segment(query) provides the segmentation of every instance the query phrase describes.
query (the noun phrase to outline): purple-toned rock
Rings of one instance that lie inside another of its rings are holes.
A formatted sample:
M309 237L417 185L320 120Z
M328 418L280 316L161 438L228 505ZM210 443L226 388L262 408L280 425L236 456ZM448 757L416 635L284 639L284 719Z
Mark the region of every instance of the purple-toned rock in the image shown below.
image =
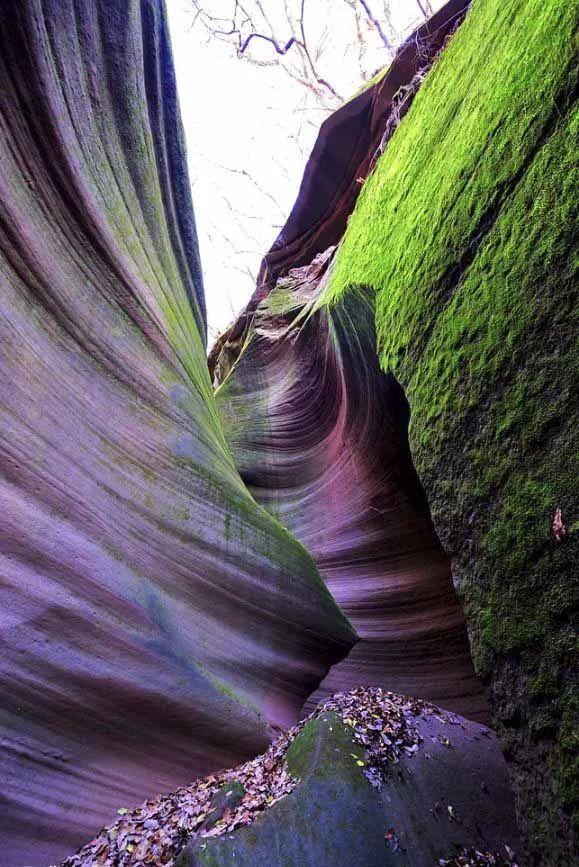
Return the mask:
M496 736L486 727L428 706L408 710L406 730L402 733L388 712L361 719L343 714L340 704L344 696L337 696L333 711L324 711L323 704L290 744L285 756L289 773L300 780L296 788L247 825L232 832L194 839L174 862L176 867L359 867L437 867L441 864L492 865L496 867L516 867L517 836L514 801L508 782L507 769ZM404 738L394 761L372 746L396 730ZM463 853L477 853L481 860L453 861ZM358 734L374 725L373 738ZM404 700L396 695L391 703L404 706ZM70 867L81 867L92 862L73 862Z
M377 685L429 699L472 718L486 719L488 710L471 664L463 614L453 588L449 564L433 529L426 500L411 461L407 433L409 409L396 379L381 372L375 348L374 309L369 293L354 293L339 307L311 311L323 284L330 251L309 268L297 269L279 283L255 313L252 337L217 392L218 407L239 471L257 500L284 523L312 554L335 599L352 622L361 638L346 660L333 668L309 706L325 694L359 685Z
M202 287L170 51L161 1L0 0L0 268L2 291L0 318L0 664L2 779L0 830L3 863L41 865L70 852L122 806L265 749L273 730L296 721L301 705L332 664L345 655L356 638L302 546L250 496L240 478L221 429L205 359Z
M355 293L339 307L329 308L321 299L331 271L334 251L344 232L362 185L413 99L425 75L464 16L468 3L452 0L403 44L388 71L325 121L306 167L297 201L278 239L264 258L256 291L245 311L215 345L209 357L225 432L242 476L256 499L284 523L312 554L333 595L362 637L345 661L333 669L309 707L322 695L361 684L379 685L432 700L472 718L488 721L488 709L471 663L464 618L452 584L450 564L437 539L423 490L412 464L408 442L409 406L394 376L383 374L376 352L373 293Z

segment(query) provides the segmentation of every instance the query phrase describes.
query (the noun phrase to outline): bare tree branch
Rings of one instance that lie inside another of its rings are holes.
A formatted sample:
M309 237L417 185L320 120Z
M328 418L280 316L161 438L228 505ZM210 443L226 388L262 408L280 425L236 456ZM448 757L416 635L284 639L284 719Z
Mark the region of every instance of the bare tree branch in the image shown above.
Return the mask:
M367 0L359 0L364 9L368 18L379 34L385 46L390 53L394 54L394 47L386 35L379 20L374 15L371 10Z
M247 57L246 52L254 40L262 41L272 46L278 57L284 57L295 46L301 56L303 64L303 83L308 82L308 86L315 92L315 85L328 91L337 102L342 101L342 97L331 83L318 72L307 42L304 22L305 0L301 0L300 11L297 22L299 37L293 30L294 26L287 1L285 5L286 14L292 33L287 39L281 39L275 35L272 23L266 13L261 0L256 0L256 6L259 16L258 22L238 0L234 0L234 7L230 18L212 15L205 7L201 0L191 0L195 13L192 27L201 22L210 35L216 38L233 43L239 57ZM264 62L248 56L249 61L260 65ZM285 66L286 73L292 74Z
M427 0L415 0L422 14L425 19L432 15L432 8L431 3Z
M308 61L312 74L317 82L329 90L335 98L341 101L342 98L329 82L320 76L317 71L308 48L306 39L304 19L305 7L305 0L301 0L300 14L299 21L300 30L302 37L301 45Z
M245 146L220 158L201 153L204 172L199 173L198 184L215 202L216 221L204 219L205 238L209 239L208 258L215 271L224 270L223 292L229 292L229 305L234 315L233 298L243 295L243 277L247 277L247 295L252 291L259 259L270 241L268 235L277 236L298 182L296 168L304 164L325 114L334 111L343 101L342 92L354 93L391 60L402 39L391 16L391 6L398 0L218 0L189 0L192 12L190 29L199 34L198 45L220 43L235 60L262 69L266 94L271 87L272 98L263 98L264 125L258 120L253 142L242 129L240 139ZM274 145L268 167L261 167L253 157L260 152L260 141L271 134ZM431 13L431 0L417 0L410 17L425 17ZM399 92L394 113L398 118L404 113L413 93ZM213 55L219 65L223 59L223 50ZM288 106L282 106L279 95L288 95ZM247 80L252 87L254 79L250 73Z
M256 32L251 32L240 45L238 49L239 55L243 55L252 39L261 39L273 45L277 54L284 56L290 48L298 41L292 36L284 46L278 44L274 37Z
M245 177L260 193L268 198L276 207L284 220L286 215L286 214L283 208L281 207L272 194L265 190L263 188L253 176L245 169L239 169L221 165L218 167L227 172Z

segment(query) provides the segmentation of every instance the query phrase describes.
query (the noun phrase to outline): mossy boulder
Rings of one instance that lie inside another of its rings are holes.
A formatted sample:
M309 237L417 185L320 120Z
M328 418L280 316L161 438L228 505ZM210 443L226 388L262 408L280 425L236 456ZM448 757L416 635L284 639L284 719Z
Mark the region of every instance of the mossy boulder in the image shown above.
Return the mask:
M297 867L353 867L386 867L390 865L432 865L465 847L506 851L503 846L516 847L514 807L508 786L506 768L495 736L483 726L456 717L428 714L415 722L422 738L420 747L393 766L381 788L374 788L367 776L366 754L338 713L324 713L308 722L290 746L286 756L289 771L301 780L294 790L246 827L222 836L198 838L180 854L175 867Z

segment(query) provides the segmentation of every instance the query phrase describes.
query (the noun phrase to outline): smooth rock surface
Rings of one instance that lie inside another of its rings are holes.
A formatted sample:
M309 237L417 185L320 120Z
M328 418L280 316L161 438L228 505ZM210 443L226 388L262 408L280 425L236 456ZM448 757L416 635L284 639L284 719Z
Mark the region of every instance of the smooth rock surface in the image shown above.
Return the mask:
M426 499L412 464L407 437L409 408L394 378L383 374L377 356L372 293L361 292L338 309L315 308L331 273L336 244L343 233L365 177L411 103L424 75L464 16L467 4L453 0L408 39L384 75L325 121L306 167L298 199L282 232L263 262L256 292L244 312L212 350L209 361L218 384L217 402L237 467L255 498L296 535L313 555L323 577L362 639L342 664L333 668L322 687L306 705L311 709L323 695L360 685L375 685L430 699L474 719L488 721L488 708L471 665L463 614L452 586L450 566L434 532Z
M238 461L257 492L292 520L294 478L303 472L303 503L308 495L305 485L327 458L325 431L339 427L337 406L309 386L301 371L320 352L333 371L336 335L318 344L312 322L333 317L349 295L355 305L361 286L375 297L378 368L398 382L410 407L409 446L438 536L451 561L452 578L465 611L473 659L510 764L528 865L574 865L577 848L577 729L579 714L576 679L577 563L579 559L577 496L577 309L577 77L576 10L563 0L476 0L426 77L409 110L375 163L376 149L366 152L370 174L358 169L364 163L351 146L356 129L368 146L364 119L339 110L322 131L289 224L266 259L253 303L212 353L216 377L227 405L256 387L243 364L246 353L262 358L273 414L271 429L253 428L250 415L226 422ZM294 287L321 282L314 316L289 332ZM273 443L293 472L275 480L268 488L263 463L255 472L257 451L271 452ZM292 451L288 433L304 419L315 419L309 443L303 442L299 454ZM319 508L301 532L307 535L314 520L322 528L335 507L316 486ZM314 277L319 265L314 256L330 245L338 247L326 277ZM367 652L365 638L329 677L345 672ZM350 478L347 496L340 495L338 510L346 516L359 491ZM342 178L348 191L341 216L335 206ZM281 320L260 322L262 311L276 308ZM370 605L353 614L365 630ZM324 186L324 158L332 181ZM294 360L292 341L302 354L299 363ZM302 265L293 280L287 270ZM410 648L408 676L415 667ZM368 357L358 367L362 380ZM345 358L356 346L350 338Z
M0 0L0 472L0 740L2 751L0 826L3 864L39 866L69 853L124 805L264 750L275 728L294 722L305 698L356 639L353 630L328 593L309 555L248 493L236 470L220 426L205 359L203 297L196 238L168 38L161 0L23 0L17 4Z
M450 567L433 530L426 500L412 464L407 439L408 405L395 379L380 371L375 345L373 301L369 293L352 294L341 307L310 312L322 285L330 250L309 268L297 269L277 285L255 314L252 336L217 394L217 402L237 467L256 499L281 520L312 554L335 599L353 623L361 639L344 662L332 668L321 689L307 703L312 708L322 696L359 685L375 685L428 699L473 718L486 719L488 711L470 661L464 618L452 585Z

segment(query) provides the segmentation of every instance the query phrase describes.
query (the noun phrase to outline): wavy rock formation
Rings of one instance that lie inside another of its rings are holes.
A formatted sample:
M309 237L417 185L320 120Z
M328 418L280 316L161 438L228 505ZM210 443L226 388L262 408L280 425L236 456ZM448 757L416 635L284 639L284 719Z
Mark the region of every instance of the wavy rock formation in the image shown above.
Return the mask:
M488 709L472 667L462 611L452 586L450 566L433 529L426 500L412 464L407 439L408 405L395 379L381 371L376 351L373 293L358 294L339 309L316 308L335 249L330 245L339 242L365 177L410 104L430 65L464 16L467 3L451 2L405 42L387 73L325 122L306 168L300 194L287 223L262 265L258 287L246 310L213 349L209 362L218 383L217 402L238 469L255 498L284 523L312 554L331 591L362 639L343 663L332 670L321 691L310 699L310 707L321 695L362 684L379 685L432 700L475 719L488 720ZM290 264L308 262L314 253L312 264L290 269Z
M2 289L0 325L0 492L1 586L0 720L2 752L1 861L6 864L44 864L72 851L120 806L254 754L267 745L272 729L294 722L305 698L355 641L353 630L328 593L307 552L246 492L222 434L205 360L203 300L196 239L166 26L159 0L25 0L17 4L2 0L0 7L0 266Z
M395 379L381 372L375 346L373 302L366 292L352 295L338 308L310 313L329 255L318 257L313 266L291 272L264 301L253 320L254 333L229 376L217 392L218 405L237 467L254 496L296 536L312 554L333 595L362 638L345 661L333 668L312 704L322 695L363 684L378 685L427 698L474 718L486 717L486 705L472 669L463 615L452 585L449 562L441 549L433 529L425 499L411 460L407 440L408 406Z
M455 36L467 3L453 0L404 45L389 71L324 124L288 224L266 259L248 310L217 344L209 362L221 386L215 399L206 365L202 282L162 0L0 0L0 354L0 740L3 761L0 830L5 863L40 865L68 854L121 807L257 753L279 728L293 723L332 665L323 692L362 681L424 696L474 717L487 713L470 661L458 588L467 617L474 660L510 761L527 848L525 865L571 865L573 800L572 569L579 558L573 496L578 421L571 400L577 354L572 312L576 296L569 253L576 217L572 146L577 131L575 9L564 0L477 0ZM436 761L421 760L414 787L393 785L385 794L414 859L453 857L446 845L468 846L474 839L417 813L444 783L465 815L484 819L490 849L505 843L501 820L511 822L508 792L489 802L460 780L488 772L502 782L501 756L488 754L480 725L463 723L456 754L435 731ZM358 796L336 804L341 851L357 844L347 822L377 818L357 854L369 864L384 863L384 804L363 774L342 762L345 732L328 737L335 718L323 718L304 740L303 785L263 814L260 858L267 864L280 832L303 827L314 837L313 804L342 790ZM188 852L189 863L228 863L251 843L251 828ZM331 775L316 762L316 749L332 755ZM293 839L295 863L304 863L300 839Z

